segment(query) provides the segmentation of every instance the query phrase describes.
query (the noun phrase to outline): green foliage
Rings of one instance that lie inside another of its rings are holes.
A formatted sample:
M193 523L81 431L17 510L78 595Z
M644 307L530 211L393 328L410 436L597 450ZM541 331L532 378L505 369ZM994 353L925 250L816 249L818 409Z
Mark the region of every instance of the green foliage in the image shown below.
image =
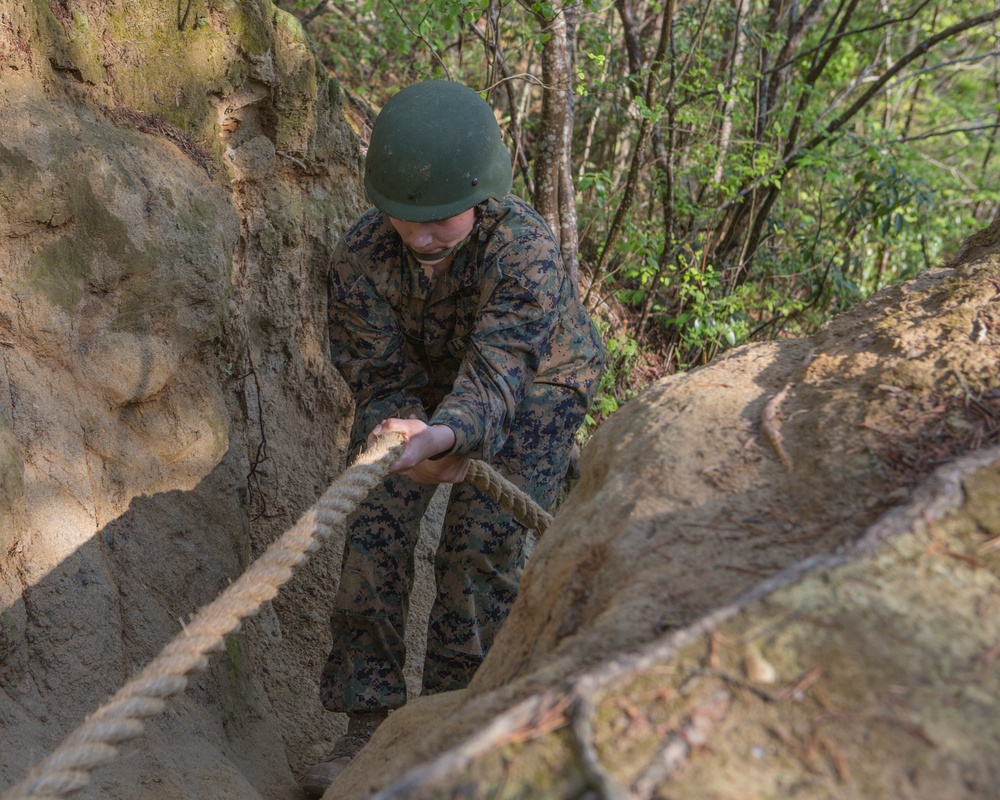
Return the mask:
M321 57L336 77L353 91L380 105L403 86L424 79L449 79L464 82L477 89L489 83L490 58L481 36L488 26L485 17L487 11L483 3L460 0L429 0L416 4L401 3L396 0L360 0L352 4L329 3L309 27ZM537 25L524 20L529 17L554 13L550 3L535 3L526 8L506 9L505 26L510 31L515 24L522 27L517 43L520 48L540 46L537 37L530 36ZM317 9L317 0L295 0L286 4L303 16Z
M749 332L749 321L745 309L749 290L745 287L729 293L719 291L720 275L710 263L702 267L695 263L680 274L678 282L679 313L664 320L664 325L676 328L680 352L688 354L700 354L700 360L709 360L721 350L745 340ZM682 361L680 365L682 369L690 365Z
M614 329L610 324L598 319L596 323L605 343L606 355L606 367L595 396L594 402L578 435L578 440L581 444L586 441L600 423L616 410L627 400L636 394L636 390L630 387L630 379L633 368L640 355L640 347L637 341L621 328Z
M783 32L755 12L741 22L748 48L741 63L733 62L733 9L714 8L707 20L701 7L679 9L674 28L677 55L660 95L671 93L673 104L652 115L669 136L665 146L669 170L652 168L649 175L669 177L669 194L657 195L664 180L648 181L629 221L622 228L604 284L622 304L651 311L648 319L665 331L681 367L701 361L752 336L810 333L829 316L885 286L936 264L968 234L988 222L1000 203L996 170L990 160L992 138L959 131L947 136L910 137L917 130L935 131L982 119L983 100L997 91L996 55L981 58L983 69L935 72L934 66L962 53L990 54L983 31L965 34L916 66L857 112L850 125L816 138L872 79L916 44L916 36L926 36L973 14L940 16L953 5L941 2L910 23L889 25L881 12L868 8L845 27L859 32L834 42L827 35L834 21L828 14L811 26L799 50L815 56L789 61L787 81L762 109L762 98L779 75L761 72L784 44ZM581 221L585 232L599 231L608 215L599 201L582 205ZM602 171L601 195L612 196L622 180L609 167ZM671 204L670 230L665 232L661 215L648 213L649 199ZM830 56L822 70L811 73L819 53ZM935 76L916 87L920 66ZM597 107L608 100L591 91L587 98ZM819 144L798 150L815 137ZM665 249L670 263L661 269ZM651 115L639 105L638 117Z
M645 347L655 346L671 368L686 368L753 338L810 334L827 318L889 284L941 263L966 236L989 223L1000 207L1000 176L997 165L1000 80L995 21L955 33L929 48L920 45L931 36L994 10L993 0L943 0L886 10L883 4L795 4L790 0L754 4L718 3L676 4L665 63L652 64L664 3L629 0L633 30L627 32L619 4L573 4L550 0L484 4L445 0L406 5L386 0L361 0L352 4L329 3L310 28L331 71L354 91L379 104L401 86L424 77L450 77L486 91L519 159L515 188L528 192L544 94L558 90L542 81L540 54L552 45L545 25L562 14L573 34L568 94L575 110L570 173L576 178L581 264L584 275L602 264L590 304L610 303L621 323L603 328L611 363L594 418L602 417L626 400ZM642 124L651 132L633 185L626 182ZM640 67L630 64L628 37L639 46ZM652 105L642 99L650 79L658 86ZM801 36L789 41L793 18L804 25ZM316 0L296 4L302 14L316 8Z

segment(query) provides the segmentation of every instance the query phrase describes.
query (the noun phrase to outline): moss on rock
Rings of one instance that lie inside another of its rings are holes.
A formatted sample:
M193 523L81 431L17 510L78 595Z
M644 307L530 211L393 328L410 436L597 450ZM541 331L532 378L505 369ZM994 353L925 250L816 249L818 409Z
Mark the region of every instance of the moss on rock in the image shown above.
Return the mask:
M4 420L0 417L0 553L6 554L13 543L15 534L19 526L14 523L20 516L23 509L24 467L17 442L12 432Z

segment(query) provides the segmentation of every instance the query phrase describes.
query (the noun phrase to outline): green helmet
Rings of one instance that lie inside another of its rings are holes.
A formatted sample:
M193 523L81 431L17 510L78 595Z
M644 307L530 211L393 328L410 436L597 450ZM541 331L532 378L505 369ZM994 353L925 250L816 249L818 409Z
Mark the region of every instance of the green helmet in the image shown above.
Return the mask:
M373 126L365 167L365 187L373 204L390 217L415 222L442 220L462 213L488 198L502 199L510 191L512 183L511 161L491 108L475 91L463 85L447 81L427 81L407 87L392 97L381 110Z

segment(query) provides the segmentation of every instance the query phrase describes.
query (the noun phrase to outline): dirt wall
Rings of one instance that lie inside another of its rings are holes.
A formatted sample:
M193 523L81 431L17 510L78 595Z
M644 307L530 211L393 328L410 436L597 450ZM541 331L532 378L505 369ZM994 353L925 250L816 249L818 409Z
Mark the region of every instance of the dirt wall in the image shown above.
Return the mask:
M211 599L308 506L341 468L351 408L346 389L325 358L325 271L342 229L362 209L359 142L341 113L341 89L321 66L296 20L267 2L56 2L1 0L0 5L0 614L0 785L11 785L163 646L195 608ZM343 724L320 709L315 688L326 645L324 612L337 582L335 545L314 558L293 587L245 627L128 755L97 775L97 795L113 797L286 797L295 792L295 777Z

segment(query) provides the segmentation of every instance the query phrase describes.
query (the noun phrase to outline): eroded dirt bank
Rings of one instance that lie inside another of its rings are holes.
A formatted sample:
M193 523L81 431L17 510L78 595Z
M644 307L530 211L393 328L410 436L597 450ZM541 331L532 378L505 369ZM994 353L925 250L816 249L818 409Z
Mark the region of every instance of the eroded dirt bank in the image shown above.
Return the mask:
M266 2L212 3L182 21L177 3L0 1L0 785L9 787L162 647L196 608L216 596L274 536L288 527L342 468L351 401L324 355L325 266L341 232L362 207L359 142L341 114L341 91L316 58L297 21ZM96 776L95 797L172 798L295 796L297 774L343 723L319 708L316 685L325 649L325 611L335 587L336 546L319 553L288 590L239 634L125 756Z

